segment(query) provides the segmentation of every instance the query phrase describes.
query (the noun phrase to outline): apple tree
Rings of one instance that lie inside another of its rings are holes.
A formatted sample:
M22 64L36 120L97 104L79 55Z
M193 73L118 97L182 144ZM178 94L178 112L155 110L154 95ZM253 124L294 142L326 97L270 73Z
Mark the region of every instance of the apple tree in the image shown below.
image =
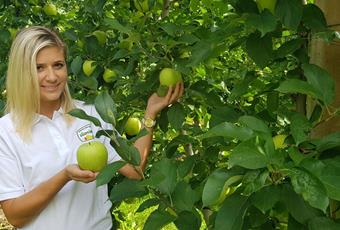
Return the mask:
M337 209L340 193L339 175L340 160L338 153L340 133L333 133L321 138L313 138L310 131L323 121L322 114L325 110L336 116L338 110L331 105L335 95L335 87L331 75L325 70L310 62L310 40L316 38L332 41L338 34L328 28L323 12L312 2L305 4L300 0L201 0L170 1L166 0L114 0L55 1L56 11L45 13L46 1L1 1L0 10L5 13L0 16L1 31L0 36L0 81L4 82L6 57L11 39L11 30L30 24L41 24L57 28L69 46L68 60L70 84L74 97L95 104L97 110L104 120L112 124L116 130L103 130L96 135L108 135L123 160L105 166L97 179L97 185L109 184L111 200L116 208L124 200L139 197L146 198L136 212L152 211L144 224L143 229L160 229L170 223L181 229L199 229L203 226L209 229L319 229L320 225L327 229L339 229ZM157 91L159 84L159 73L164 67L179 71L185 84L185 94L179 103L174 104L163 111L157 119L157 128L154 134L154 143L149 159L149 165L141 181L134 181L123 178L115 172L126 163L137 166L141 159L132 144L135 139L145 134L145 129L134 137L126 137L123 127L130 116L142 117L148 96ZM314 99L317 106L308 114L306 110L306 97ZM98 123L80 111L71 111L72 115ZM5 91L1 83L0 106L5 98ZM107 68L114 73L112 78L103 77ZM83 65L87 60L92 63L83 71Z

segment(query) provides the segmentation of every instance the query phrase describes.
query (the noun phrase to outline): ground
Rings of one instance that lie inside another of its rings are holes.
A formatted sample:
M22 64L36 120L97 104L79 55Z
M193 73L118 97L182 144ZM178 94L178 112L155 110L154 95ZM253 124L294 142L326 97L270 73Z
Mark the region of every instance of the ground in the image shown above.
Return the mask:
M0 230L14 230L14 229L7 221L5 217L1 208L0 209Z

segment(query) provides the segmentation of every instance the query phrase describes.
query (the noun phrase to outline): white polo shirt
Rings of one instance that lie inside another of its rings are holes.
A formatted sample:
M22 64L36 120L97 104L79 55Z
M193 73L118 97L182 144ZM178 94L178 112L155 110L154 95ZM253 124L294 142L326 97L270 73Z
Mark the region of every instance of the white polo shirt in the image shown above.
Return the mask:
M55 111L52 120L40 114L34 125L32 133L32 141L29 143L25 143L16 132L9 114L0 118L0 200L4 200L18 197L31 190L42 182L47 180L66 167L66 165L76 163L76 152L79 145L94 137L99 128L93 125L91 122L76 118L70 126L64 120L62 110ZM87 184L82 182L70 181L60 190L46 208L34 219L21 229L29 230L110 230L112 223L110 212L111 203L107 194L107 185L96 187L95 181ZM83 109L87 114L99 118L104 129L111 129L110 125L102 121L92 105L85 105L81 101L76 101L76 107ZM120 160L119 156L109 143L109 139L102 136L100 139L107 147L109 154L109 162Z

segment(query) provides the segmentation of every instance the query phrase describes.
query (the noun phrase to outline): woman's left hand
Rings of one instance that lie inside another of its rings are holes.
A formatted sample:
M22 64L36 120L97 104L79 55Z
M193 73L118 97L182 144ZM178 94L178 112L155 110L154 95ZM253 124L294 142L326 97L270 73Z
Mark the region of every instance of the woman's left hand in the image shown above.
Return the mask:
M157 93L152 94L148 100L147 107L145 113L146 116L155 119L158 113L163 109L171 104L172 104L178 101L183 94L184 90L184 87L183 82L180 82L175 85L175 87L170 86L168 90L167 94L165 97L161 97L157 95Z

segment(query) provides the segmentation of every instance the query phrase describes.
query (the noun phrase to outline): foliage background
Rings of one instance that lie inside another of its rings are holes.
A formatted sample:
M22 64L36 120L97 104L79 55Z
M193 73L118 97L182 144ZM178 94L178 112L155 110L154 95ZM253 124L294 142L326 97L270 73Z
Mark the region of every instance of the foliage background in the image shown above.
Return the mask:
M328 229L339 229L337 212L340 195L339 173L340 161L338 156L339 132L316 140L310 135L312 128L322 122L322 111L327 111L335 117L338 110L330 105L334 97L334 83L330 75L323 69L309 63L310 41L317 38L330 42L338 36L337 32L329 30L322 11L310 1L306 6L299 0L278 0L274 11L259 11L254 0L196 0L170 1L148 0L138 2L129 0L113 1L98 0L70 1L53 1L57 9L57 15L48 15L43 11L47 1L11 1L1 0L0 5L0 84L1 90L0 105L3 109L6 94L4 85L8 51L13 37L10 32L29 25L44 25L58 29L68 45L69 81L74 97L95 104L103 117L108 117L108 109L114 116L114 124L124 138L123 127L126 119L132 115L142 117L148 96L158 89L158 72L165 67L175 68L182 73L186 89L181 103L172 105L159 116L149 166L143 181L129 181L113 173L121 163L110 165L100 176L97 184L110 183L110 197L116 208L124 201L135 202L146 219L142 224L144 229L159 229L170 223L180 229L318 229L321 225ZM125 162L138 163L138 159L131 148L131 139L119 140L126 145L120 152ZM82 72L82 63L86 60L95 60L97 66L95 71L89 78ZM105 68L114 69L118 75L114 82L106 83L102 77ZM282 148L275 148L272 137L283 134L286 138ZM124 225L122 210L114 209L115 225ZM307 96L314 99L316 106L308 113L305 101ZM99 30L105 32L105 42L101 43L92 33ZM144 202L137 202L136 197Z

